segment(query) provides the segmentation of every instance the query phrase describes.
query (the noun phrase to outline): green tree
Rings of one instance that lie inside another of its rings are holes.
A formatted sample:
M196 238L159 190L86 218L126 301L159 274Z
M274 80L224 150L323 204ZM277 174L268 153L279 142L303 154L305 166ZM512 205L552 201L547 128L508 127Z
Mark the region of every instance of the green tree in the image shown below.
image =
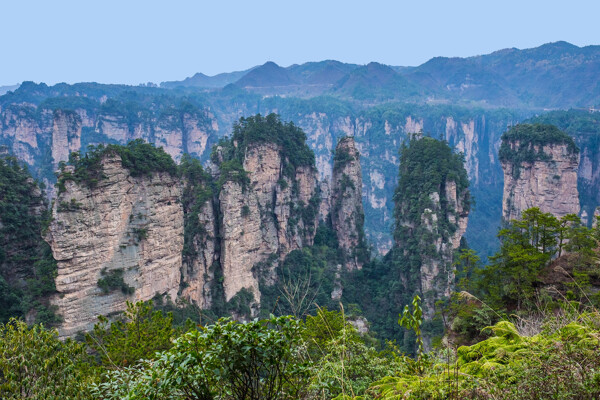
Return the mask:
M354 327L347 319L343 311L330 311L324 308L319 308L315 316L307 316L304 330L302 331L308 356L311 361L311 380L309 392L309 398L334 398L341 399L352 398L365 395L371 383L387 375L396 373L399 366L391 352L379 352L371 345L369 336L361 336Z
M56 330L47 330L41 325L36 325L29 327L23 322L12 318L7 324L0 324L0 394L2 399L9 400L37 399L42 400L60 400L85 399L89 398L86 386L91 380L90 367L84 345L75 342L69 339L60 341Z
M480 264L481 258L476 254L475 250L466 248L460 251L457 259L454 264L456 271L457 289L460 291L472 291L472 280L473 274L477 272L481 266Z
M522 219L512 221L507 228L500 230L499 235L502 244L498 253L490 258L491 264L481 271L478 286L486 298L487 302L499 307L515 303L516 309L521 309L524 302L530 299L534 293L534 283L542 269L551 259L555 252L556 230L559 224L555 217L540 212L537 207L524 211Z
M409 309L410 306L406 305L397 323L407 329L414 331L416 338L415 344L417 349L417 361L416 365L418 374L423 372L422 364L424 353L424 347L421 326L423 322L423 312L420 304L421 298L417 295L415 295L412 301L412 313Z
M557 229L558 243L558 257L562 256L563 250L565 249L565 245L568 240L570 228L574 225L581 223L579 217L575 214L568 214L559 219L559 224Z
M154 311L153 301L135 303L127 302L127 308L121 317L112 323L104 316L99 316L99 321L94 327L92 331L86 335L86 342L99 356L103 364L108 367L120 367L135 364L139 359L152 358L156 352L168 349L172 346L172 340L175 336L176 331L173 327L173 318L171 314L163 315L162 311Z
M60 321L53 308L48 303L48 296L56 291L54 282L57 266L47 243L41 239L43 228L49 217L43 191L36 181L34 181L26 166L22 165L17 159L11 156L1 156L0 161L0 309L0 322L6 322L12 317L34 316L36 322L52 325Z
M239 323L223 319L212 325L190 331L176 340L172 348L159 354L154 360L144 362L139 370L132 368L110 372L104 383L95 386L93 390L98 398L107 399L125 398L136 399L227 399L250 400L293 399L301 398L307 385L308 370L298 355L300 323L288 317L273 317L266 320L257 320L247 323Z

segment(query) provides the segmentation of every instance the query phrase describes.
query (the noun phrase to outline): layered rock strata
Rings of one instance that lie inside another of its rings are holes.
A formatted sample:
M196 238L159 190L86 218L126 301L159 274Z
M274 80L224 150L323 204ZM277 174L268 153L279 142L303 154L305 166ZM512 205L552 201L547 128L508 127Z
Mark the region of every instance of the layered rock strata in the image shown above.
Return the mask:
M53 114L52 139L51 152L55 168L60 161L67 161L70 153L81 149L82 118L74 111L56 110Z
M318 198L317 171L310 167L299 167L294 170L293 176L286 175L284 166L287 162L279 146L271 143L250 145L246 150L243 165L248 179L245 183L238 180L229 180L224 183L219 194L220 213L221 259L225 300L228 301L243 289L249 290L254 296L256 303L260 301L259 285L262 281L266 284L273 284L275 277L274 270L279 263L290 251L313 244L318 220ZM308 219L301 217L301 210L312 205L315 210Z
M366 247L363 233L364 219L364 214L362 200L362 174L359 154L353 137L343 137L338 143L335 151L332 181L331 199L330 203L331 207L330 215L333 230L336 232L339 245L345 254L345 269L360 269L364 263L364 256L358 253L360 249Z
M156 173L149 177L132 177L127 169L123 168L119 156L110 156L102 159L102 170L105 178L99 181L95 187L69 180L65 184L66 190L59 194L53 206L53 218L45 239L50 245L58 266L56 281L57 294L52 300L64 320L59 329L61 336L71 336L80 331L90 329L97 320L97 316L110 314L126 309L126 301L148 300L158 294L176 298L180 286L183 240L183 211L180 203L181 189L178 179L165 173ZM121 287L102 290L100 280L110 277L122 276Z
M540 143L522 140L513 140L509 137L503 139L501 154L502 167L504 173L503 210L503 219L507 221L520 218L522 211L532 207L538 207L543 213L551 213L558 217L573 213L579 215L580 207L577 179L579 164L579 153L571 139L567 137L565 141Z
M185 239L189 248L184 248L182 263L182 284L179 296L186 300L196 304L202 309L210 308L213 303L213 290L215 283L215 264L220 258L217 235L218 229L217 222L217 211L211 194L208 198L202 198L200 204L196 204L195 200L189 204L184 203L184 222L186 229ZM207 182L186 182L185 190L192 190L196 185L205 186Z

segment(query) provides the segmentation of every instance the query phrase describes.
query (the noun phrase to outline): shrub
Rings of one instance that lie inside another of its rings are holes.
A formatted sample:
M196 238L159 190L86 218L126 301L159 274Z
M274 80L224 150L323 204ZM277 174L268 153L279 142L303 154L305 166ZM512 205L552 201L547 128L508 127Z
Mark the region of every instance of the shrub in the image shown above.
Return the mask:
M58 332L54 330L47 330L41 325L36 325L29 327L23 322L12 318L7 324L0 324L0 393L3 400L18 400L25 399L40 400L52 399L79 400L88 398L86 387L91 379L90 367L84 346L69 339L62 341L58 339Z
M101 277L97 282L97 286L102 289L103 294L107 294L115 290L120 289L123 294L130 295L134 293L135 289L124 282L123 276L124 272L122 268L115 269L108 271L104 268L101 272Z
M222 319L213 324L187 333L175 341L173 348L158 355L155 361L143 362L138 369L131 369L108 374L106 383L95 386L93 390L99 398L120 398L141 398L180 399L188 398L204 399L233 398L243 400L297 399L302 398L307 385L307 366L298 358L297 347L300 339L298 322L288 317L273 318L266 320L257 320L244 324Z

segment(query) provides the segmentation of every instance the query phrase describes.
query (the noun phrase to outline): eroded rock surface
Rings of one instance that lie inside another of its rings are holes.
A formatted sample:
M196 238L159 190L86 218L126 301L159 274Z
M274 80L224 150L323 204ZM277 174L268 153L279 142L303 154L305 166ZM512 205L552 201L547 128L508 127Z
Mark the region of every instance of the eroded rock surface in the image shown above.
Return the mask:
M61 336L71 336L79 331L90 329L97 320L97 315L106 315L126 309L125 301L149 300L157 293L175 299L180 285L183 239L183 211L180 203L181 189L178 179L165 173L156 173L149 177L132 177L127 169L123 168L119 156L111 156L103 159L102 166L105 177L93 189L84 183L66 182L66 190L59 194L53 207L53 217L46 238L58 263L58 273L55 281L58 293L52 300L64 320L59 329ZM131 287L134 293L128 294L116 287L105 294L97 282L116 271L122 272L124 289Z
M318 200L317 171L310 167L297 167L292 177L285 174L281 150L276 144L266 143L247 147L243 165L249 179L247 183L232 181L225 182L219 194L220 211L222 218L220 225L221 237L221 264L223 269L225 300L228 301L244 288L250 291L254 296L255 302L260 300L259 284L262 278L266 284L272 284L275 278L274 271L279 262L291 251L313 243L318 219ZM309 206L312 201L315 212L308 219L300 217L299 209Z
M350 269L361 269L364 263L364 255L360 255L360 250L364 249L365 245L363 236L364 216L362 201L362 174L359 154L353 137L344 137L337 143L334 161L331 196L331 218L332 226L337 235L339 246L346 253L345 268Z
M579 196L577 184L577 173L579 165L578 154L573 153L566 144L548 144L543 146L536 146L534 152L546 155L545 157L516 164L510 161L502 161L502 167L504 172L503 217L506 220L518 219L523 211L532 207L538 207L543 213L551 213L558 217L572 213L579 214L580 208ZM509 144L513 148L518 147L519 142L514 142Z

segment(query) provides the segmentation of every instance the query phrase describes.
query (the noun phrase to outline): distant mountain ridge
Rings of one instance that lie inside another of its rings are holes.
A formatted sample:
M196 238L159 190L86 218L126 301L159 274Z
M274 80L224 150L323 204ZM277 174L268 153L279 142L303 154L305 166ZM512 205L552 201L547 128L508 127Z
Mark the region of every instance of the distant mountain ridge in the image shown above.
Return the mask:
M538 109L549 108L587 107L600 104L600 46L579 47L563 41L559 41L528 49L521 50L514 48L499 50L489 54L463 58L436 57L417 67L389 66L373 62L363 66L331 60L282 67L271 61L245 71L221 74L210 77L199 73L182 81L165 82L160 85L165 88L184 87L201 87L209 89L217 89L232 84L237 87L269 95L295 95L301 97L311 97L322 95L357 98L363 100L387 101L392 99L434 103L463 103L484 106L530 108Z
M181 81L171 81L163 82L159 85L163 88L175 88L180 86L187 87L216 88L221 88L227 85L235 82L253 70L255 68L251 68L246 70L227 73L222 73L212 76L208 76L202 73L198 73Z
M497 247L496 224L501 219L502 171L496 155L502 133L515 124L551 109L580 109L582 115L600 107L599 46L577 47L563 41L525 50L505 49L490 54L466 58L437 57L418 67L393 67L377 63L358 65L329 60L282 67L272 62L248 70L209 77L199 74L185 81L165 83L160 87L89 83L47 85L24 81L19 88L0 96L0 145L27 163L36 177L52 188L55 181L54 167L76 148L85 151L90 144L109 143L124 144L137 137L161 146L178 161L184 152L207 163L211 147L225 135L231 134L233 125L240 117L274 112L306 131L309 145L315 153L320 179L327 180L332 176L332 151L340 137L353 136L361 153L365 228L369 239L383 254L391 244L392 199L397 177L399 147L413 133L422 131L434 137L443 137L457 151L465 154L465 165L472 183L471 190L478 203L471 214L466 236L471 246L485 256L493 253ZM582 176L580 193L582 208L591 216L599 203L598 129L586 137L578 124L568 131L582 148ZM562 117L557 113L555 124L561 128Z
M19 88L20 85L18 84L16 85L0 86L0 96L10 91L13 91Z

